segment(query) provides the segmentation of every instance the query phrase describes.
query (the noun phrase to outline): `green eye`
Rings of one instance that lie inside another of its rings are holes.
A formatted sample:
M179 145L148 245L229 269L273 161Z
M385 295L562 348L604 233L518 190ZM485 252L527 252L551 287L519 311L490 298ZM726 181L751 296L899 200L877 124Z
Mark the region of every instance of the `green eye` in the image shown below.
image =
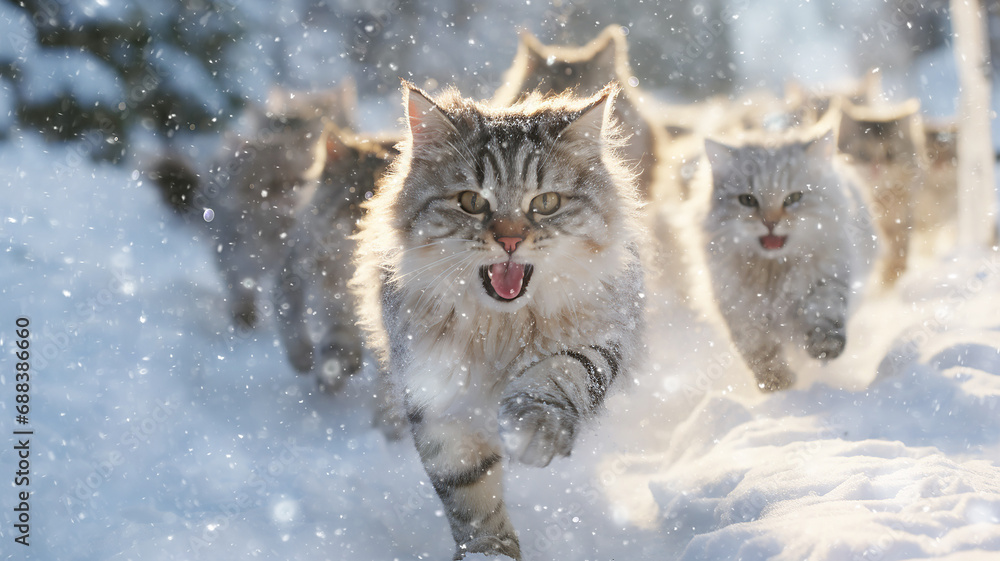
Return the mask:
M480 214L488 210L489 204L487 200L476 192L470 191L464 191L458 194L458 201L462 210L471 214Z
M738 201L739 201L741 205L749 207L757 207L758 203L757 199L751 194L743 194L738 197Z
M561 199L559 193L548 192L534 197L530 203L530 208L531 212L543 215L549 215L555 212L561 206Z
M790 194L784 199L783 206L788 207L797 203L802 199L803 193L801 192L795 192Z

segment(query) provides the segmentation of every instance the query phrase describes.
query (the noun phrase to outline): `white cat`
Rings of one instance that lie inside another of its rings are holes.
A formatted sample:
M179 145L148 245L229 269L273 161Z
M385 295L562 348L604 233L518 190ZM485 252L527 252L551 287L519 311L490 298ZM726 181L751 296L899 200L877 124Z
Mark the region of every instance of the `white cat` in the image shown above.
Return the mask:
M760 390L770 391L788 388L797 379L784 358L789 346L804 348L811 357L826 361L838 357L844 350L849 310L874 256L874 231L863 199L836 155L836 139L832 131L814 139L766 141L735 147L707 139L705 144L710 170L701 176L702 213L700 217L702 251L714 298L734 344L755 376Z

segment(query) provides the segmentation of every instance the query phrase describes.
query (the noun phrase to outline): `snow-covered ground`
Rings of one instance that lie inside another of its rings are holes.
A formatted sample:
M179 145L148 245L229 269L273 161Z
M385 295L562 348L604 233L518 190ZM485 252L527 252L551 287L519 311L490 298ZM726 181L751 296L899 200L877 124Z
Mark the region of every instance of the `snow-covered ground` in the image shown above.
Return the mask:
M370 376L356 378L336 396L323 393L287 365L270 319L251 333L231 329L209 245L173 215L132 165L93 164L87 154L99 137L72 144L47 144L34 134L13 129L0 147L0 375L0 478L0 557L11 559L276 559L368 561L450 558L453 547L445 517L410 442L389 442L369 425ZM752 378L716 331L671 307L658 307L650 319L650 358L630 389L611 398L605 417L581 437L572 456L541 470L508 464L505 495L527 560L818 560L997 559L1000 554L1000 254L958 250L925 259L889 294L870 296L850 324L847 354L826 366L805 365L795 389L765 397L752 387ZM30 547L15 543L14 430L31 429ZM32 368L29 426L15 425L14 321L23 315L31 320ZM922 97L936 102L956 88L933 78ZM949 77L947 57L939 54L919 66ZM752 43L753 18L749 14L739 40ZM948 103L937 103L935 112L948 113Z

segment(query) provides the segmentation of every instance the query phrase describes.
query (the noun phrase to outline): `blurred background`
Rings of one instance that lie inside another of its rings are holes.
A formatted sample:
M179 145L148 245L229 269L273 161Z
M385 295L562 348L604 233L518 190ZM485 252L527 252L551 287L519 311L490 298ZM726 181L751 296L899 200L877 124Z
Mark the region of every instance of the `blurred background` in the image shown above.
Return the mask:
M879 67L890 98L921 97L925 113L942 116L954 113L954 96L940 94L944 81L956 91L947 1L910 0L809 2L802 0L677 0L658 2L459 0L296 0L285 2L258 0L6 0L0 4L0 130L0 140L23 130L39 130L50 140L82 139L91 158L118 161L130 152L130 139L144 135L166 141L178 131L213 132L228 125L248 102L262 102L274 84L302 91L334 87L351 76L357 85L361 108L360 129L372 131L396 126L400 76L431 90L453 82L468 96L490 98L516 52L518 30L527 29L546 43L584 44L608 24L620 24L628 31L631 64L640 85L666 100L691 101L717 94L735 95L758 86L778 90L792 76L808 84L835 84ZM1000 49L1000 2L989 1L992 49Z

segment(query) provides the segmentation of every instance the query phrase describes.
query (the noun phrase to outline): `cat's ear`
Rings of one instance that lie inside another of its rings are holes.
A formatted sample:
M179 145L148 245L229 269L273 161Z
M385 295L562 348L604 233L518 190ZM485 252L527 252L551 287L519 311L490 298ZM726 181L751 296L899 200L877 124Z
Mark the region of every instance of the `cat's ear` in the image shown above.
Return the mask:
M736 162L735 148L717 141L710 139L705 139L705 152L713 172L715 175L727 174L735 168Z
M617 74L619 56L624 56L627 49L625 37L619 25L613 25L607 27L590 45L593 54L590 57L596 68L606 69L608 73L608 79L613 79Z
M547 48L537 37L527 30L521 30L519 37L519 54L523 55L526 66L529 70L540 66L544 66L548 57Z
M837 140L835 131L831 129L827 131L822 135L805 143L805 151L808 156L819 158L824 161L832 161L837 148Z
M592 102L581 110L571 124L563 132L570 137L575 138L591 139L596 141L601 139L603 131L609 126L615 98L620 91L620 87L617 83L613 82L606 86L601 92L597 94Z
M418 146L429 140L445 137L456 132L456 128L448 117L430 98L427 94L412 84L404 81L404 106L406 110L406 117L409 130L414 146Z

